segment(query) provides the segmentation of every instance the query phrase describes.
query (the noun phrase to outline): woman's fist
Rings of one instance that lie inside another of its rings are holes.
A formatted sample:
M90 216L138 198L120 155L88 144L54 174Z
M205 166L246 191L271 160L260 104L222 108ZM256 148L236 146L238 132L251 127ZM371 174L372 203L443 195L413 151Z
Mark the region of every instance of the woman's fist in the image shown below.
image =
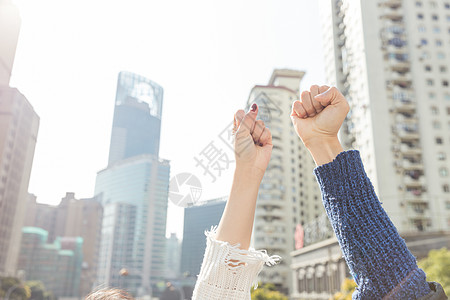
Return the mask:
M302 92L301 99L294 102L292 106L291 119L296 132L307 148L313 147L317 144L322 144L337 139L337 134L349 110L349 106L344 96L334 87L312 85L309 91Z
M236 164L236 168L248 168L254 170L261 175L261 179L265 171L269 162L272 150L272 136L270 130L267 128L262 120L256 120L258 109L257 105L254 103L246 114L242 109L237 111L234 118L234 124L235 138L234 145Z

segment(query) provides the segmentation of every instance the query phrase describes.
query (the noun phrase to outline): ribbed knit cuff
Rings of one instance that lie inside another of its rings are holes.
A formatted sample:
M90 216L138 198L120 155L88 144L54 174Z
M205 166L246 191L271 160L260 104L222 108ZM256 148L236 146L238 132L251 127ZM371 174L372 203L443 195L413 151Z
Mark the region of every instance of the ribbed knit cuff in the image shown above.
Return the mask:
M420 278L416 276L409 277L418 269L414 256L409 252L404 241L400 236L378 200L373 187L366 174L358 151L352 150L341 153L330 163L317 167L314 171L322 192L323 202L328 216L340 245L348 266L358 286L352 299L379 299L387 295L397 287L401 288L396 292L407 295L406 299L413 299L428 294L430 290L424 278Z
M265 250L256 250L252 248L245 250L239 248L239 245L232 245L226 242L215 239L217 227L212 227L210 231L205 232L207 239L207 246L205 252L203 261L193 294L193 300L250 300L250 291L252 286L257 287L257 277L264 265L272 266L278 263L281 259L278 255L269 256Z

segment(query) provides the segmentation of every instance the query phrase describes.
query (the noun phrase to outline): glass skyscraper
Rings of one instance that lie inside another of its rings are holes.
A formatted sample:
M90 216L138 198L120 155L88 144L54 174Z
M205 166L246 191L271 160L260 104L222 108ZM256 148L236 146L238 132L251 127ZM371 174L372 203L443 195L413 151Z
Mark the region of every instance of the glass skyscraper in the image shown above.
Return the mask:
M112 131L109 156L109 165L117 161L127 158L142 154L152 154L158 157L159 153L160 134L163 96L163 91L162 87L150 80L142 76L128 72L120 72L118 78Z
M150 296L154 284L164 278L165 250L165 237L170 166L169 161L158 158L159 148L163 89L155 83L141 76L122 71L119 75L112 132L108 167L98 172L96 181L95 195L101 196L104 209L97 285L119 287L127 290L136 296Z

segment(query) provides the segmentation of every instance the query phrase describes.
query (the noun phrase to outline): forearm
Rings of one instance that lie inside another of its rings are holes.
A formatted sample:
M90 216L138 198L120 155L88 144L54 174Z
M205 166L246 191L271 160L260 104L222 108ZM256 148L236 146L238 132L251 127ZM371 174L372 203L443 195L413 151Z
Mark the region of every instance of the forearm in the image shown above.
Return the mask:
M314 170L322 192L324 205L350 270L359 287L359 292L362 297L382 297L396 289L403 290L403 284L408 284L408 296L423 296L429 289L426 283L424 273L418 268L414 257L407 248L405 243L379 202L372 185L364 170L358 151L348 151L340 154L330 163L318 167Z
M240 244L240 249L249 249L255 212L256 202L259 186L263 175L262 171L249 168L243 168L237 167L234 175L233 182L229 198L217 230L217 240L224 241L232 244Z

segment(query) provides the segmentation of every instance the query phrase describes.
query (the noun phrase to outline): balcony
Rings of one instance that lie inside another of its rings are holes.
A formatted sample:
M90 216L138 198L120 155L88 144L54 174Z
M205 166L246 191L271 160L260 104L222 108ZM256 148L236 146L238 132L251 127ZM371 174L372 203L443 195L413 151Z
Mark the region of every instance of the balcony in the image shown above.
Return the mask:
M402 84L407 84L405 85L410 86L412 82L412 77L410 72L409 74L409 69L408 67L408 71L401 72L399 71L392 73L390 77L393 84L398 86L402 86Z
M418 122L418 118L415 112L398 112L400 113L395 116L395 121L398 123L405 123L407 124L412 123L416 123Z
M418 187L422 186L426 184L426 181L424 176L422 176L418 177L420 178L414 179L409 176L405 176L404 179L404 183L406 187Z
M380 18L388 20L390 20L393 22L399 23L403 21L403 11L400 7L394 8L386 7L382 10L381 15L381 17Z
M401 167L405 170L423 170L424 166L422 161L412 161L405 159L402 161L401 162Z
M398 51L394 51L396 52L390 52L385 55L385 60L392 66L390 67L399 69L403 68L409 68L410 66L409 58L406 52L404 53L398 53Z
M411 113L411 114L415 113L416 105L410 100L396 100L394 104L394 107L395 111L400 113L402 112L407 113Z
M388 0L380 3L380 6L383 6L388 7L392 9L396 9L401 7L402 3L402 1L400 0Z
M414 146L413 145L409 146L408 144L404 143L400 145L400 151L402 154L411 155L420 155L422 152L421 148L418 145Z

